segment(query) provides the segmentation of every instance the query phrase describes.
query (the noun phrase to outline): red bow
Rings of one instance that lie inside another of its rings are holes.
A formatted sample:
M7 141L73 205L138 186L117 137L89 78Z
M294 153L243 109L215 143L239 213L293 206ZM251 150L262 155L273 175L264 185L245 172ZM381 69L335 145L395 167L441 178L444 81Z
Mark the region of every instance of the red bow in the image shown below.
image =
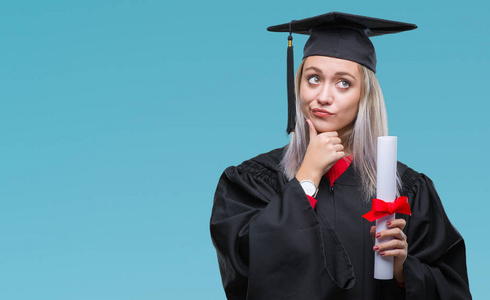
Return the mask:
M411 212L408 201L408 197L402 196L396 199L395 201L391 202L386 202L382 200L378 199L373 199L371 211L362 216L371 222L376 220L385 216L391 215L395 213L400 213L408 215L411 215Z

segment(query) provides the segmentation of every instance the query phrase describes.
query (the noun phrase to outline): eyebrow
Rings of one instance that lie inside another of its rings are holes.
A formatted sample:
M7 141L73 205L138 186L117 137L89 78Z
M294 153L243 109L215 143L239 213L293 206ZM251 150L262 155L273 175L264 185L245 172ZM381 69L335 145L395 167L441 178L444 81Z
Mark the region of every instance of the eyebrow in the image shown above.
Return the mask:
M304 71L307 71L311 69L319 73L321 73L323 72L319 69L313 66L311 67L307 67L309 68L304 69Z
M348 72L344 72L340 71L335 73L335 76L348 76L355 80L356 80L356 77L350 73ZM304 72L310 70L312 70L318 73L323 73L319 68L312 66L305 69L304 68Z

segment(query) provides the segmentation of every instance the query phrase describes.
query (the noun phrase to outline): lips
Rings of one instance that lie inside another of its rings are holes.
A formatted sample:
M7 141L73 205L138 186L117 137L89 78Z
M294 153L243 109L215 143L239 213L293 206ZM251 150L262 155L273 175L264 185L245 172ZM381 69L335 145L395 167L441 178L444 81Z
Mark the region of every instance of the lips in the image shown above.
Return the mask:
M313 115L324 118L334 115L332 113L326 110L317 108L312 109L312 111Z

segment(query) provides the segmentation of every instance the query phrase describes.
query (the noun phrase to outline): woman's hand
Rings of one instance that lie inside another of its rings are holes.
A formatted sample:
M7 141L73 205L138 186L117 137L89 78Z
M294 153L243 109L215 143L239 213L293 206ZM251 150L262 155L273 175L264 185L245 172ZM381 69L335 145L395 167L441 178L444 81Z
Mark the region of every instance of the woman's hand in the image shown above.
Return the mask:
M331 168L336 161L344 157L345 153L343 151L344 147L343 147L336 131L322 133L318 134L313 124L310 120L306 120L309 127L309 144L302 164L296 176L298 181L305 180L312 180L317 188L322 176Z
M394 277L396 281L400 283L404 283L403 265L407 257L407 251L408 247L407 238L403 231L402 231L406 224L406 221L403 219L395 219L387 222L388 229L380 232L375 235L376 226L372 226L370 232L374 240L375 236L377 239L390 238L394 238L387 242L376 245L372 248L375 252L379 252L383 256L394 256Z

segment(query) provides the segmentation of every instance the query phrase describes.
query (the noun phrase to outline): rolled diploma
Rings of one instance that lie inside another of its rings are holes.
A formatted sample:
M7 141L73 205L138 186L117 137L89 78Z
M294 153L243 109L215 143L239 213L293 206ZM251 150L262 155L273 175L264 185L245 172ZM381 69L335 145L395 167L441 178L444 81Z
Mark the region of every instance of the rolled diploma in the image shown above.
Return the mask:
M395 200L396 194L396 178L397 156L397 137L393 136L383 136L378 137L377 154L377 198L387 202L391 202ZM393 278L393 257L384 257L379 254L379 252L375 252L374 279L388 280ZM376 233L387 229L386 222L395 219L395 214L376 219ZM391 238L386 238L382 239L376 239L375 245L389 241Z

